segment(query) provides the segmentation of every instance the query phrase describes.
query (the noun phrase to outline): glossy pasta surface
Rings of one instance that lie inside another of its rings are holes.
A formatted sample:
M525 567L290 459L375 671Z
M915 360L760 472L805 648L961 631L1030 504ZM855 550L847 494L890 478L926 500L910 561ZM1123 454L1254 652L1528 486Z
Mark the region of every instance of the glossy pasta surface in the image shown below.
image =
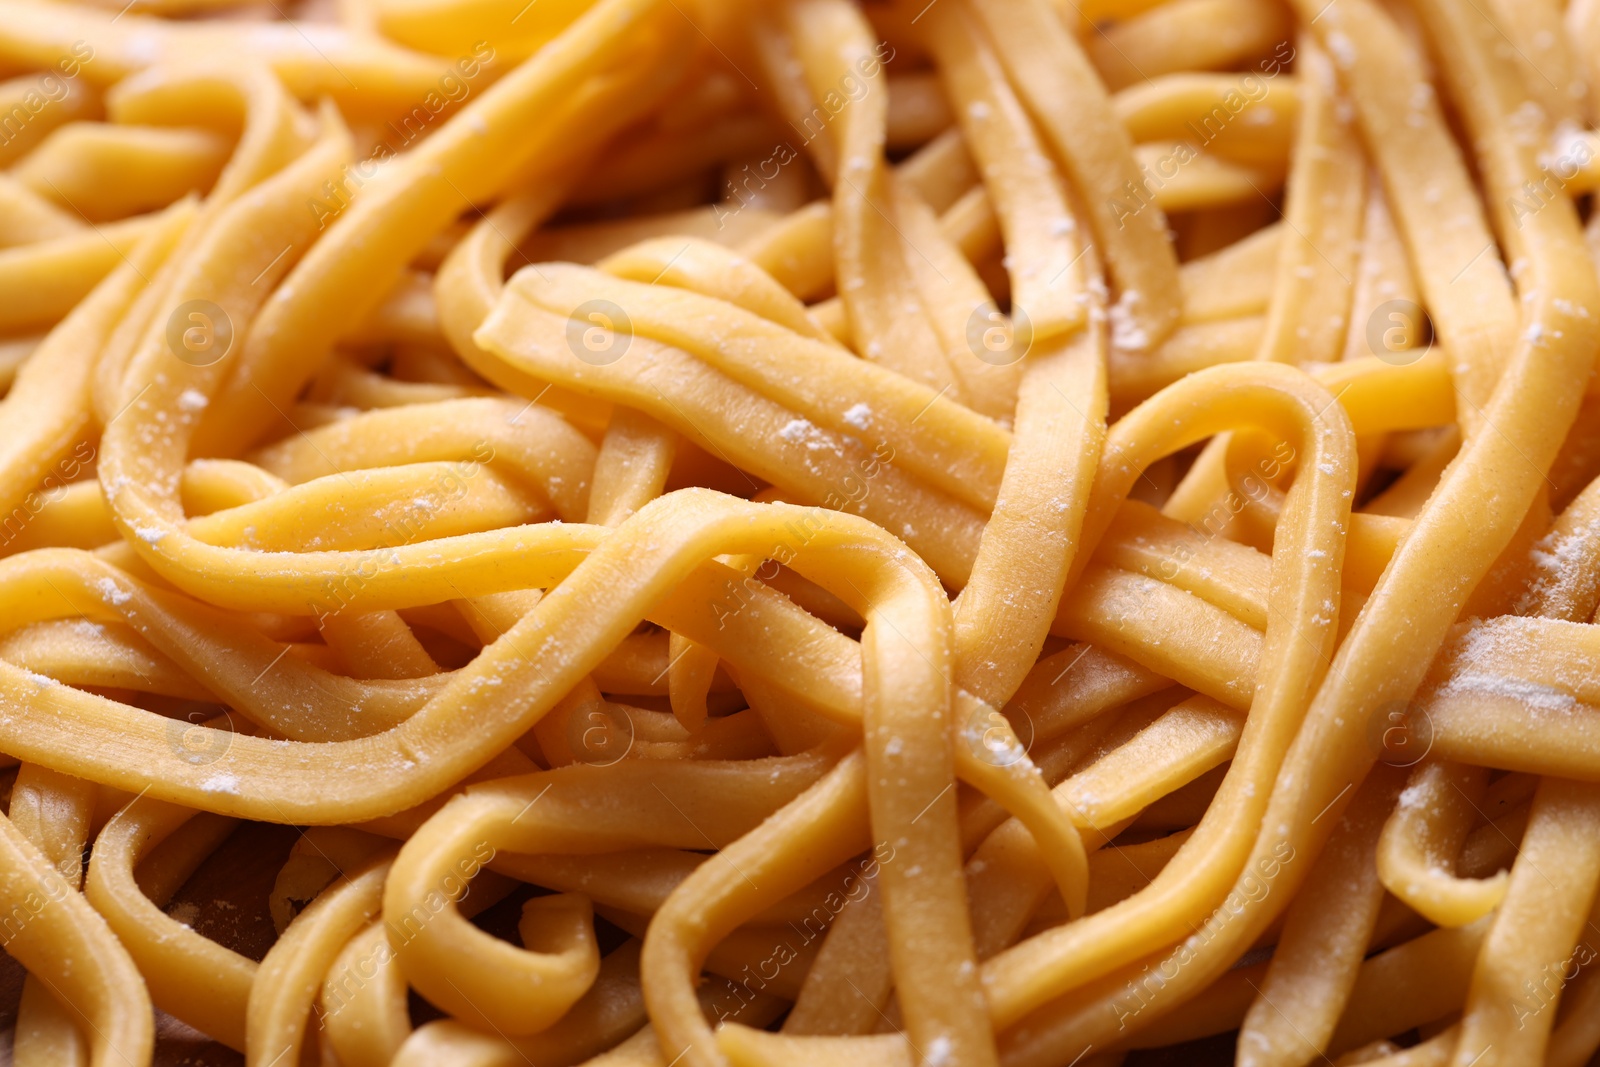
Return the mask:
M1600 3L1595 0L33 0L0 0L0 991L0 1041L18 1067L244 1063L252 1067L1150 1067L1167 1064L1579 1067L1600 1061L1600 225Z

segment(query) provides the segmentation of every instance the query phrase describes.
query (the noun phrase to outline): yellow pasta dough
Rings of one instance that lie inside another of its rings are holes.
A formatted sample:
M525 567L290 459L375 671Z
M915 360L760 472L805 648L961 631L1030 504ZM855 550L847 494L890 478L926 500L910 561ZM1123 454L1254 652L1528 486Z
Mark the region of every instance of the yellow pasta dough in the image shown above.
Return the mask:
M1600 226L1587 201L1599 182L1600 5L1590 0L379 0L0 0L0 897L0 944L17 969L10 1041L18 1067L208 1062L335 1067L1108 1067L1162 1064L1582 1067L1600 1051Z

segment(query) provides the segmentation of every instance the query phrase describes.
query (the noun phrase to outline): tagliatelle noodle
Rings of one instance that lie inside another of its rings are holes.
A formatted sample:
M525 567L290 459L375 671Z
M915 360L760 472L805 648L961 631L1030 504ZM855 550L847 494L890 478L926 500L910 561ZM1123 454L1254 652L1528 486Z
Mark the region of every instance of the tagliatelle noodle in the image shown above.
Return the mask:
M793 0L762 11L722 2L387 0L250 16L217 2L110 7L1 1L0 166L0 750L9 762L0 940L24 969L14 1045L18 1064L152 1063L176 1019L254 1064L1111 1064L1238 1030L1235 1063L1584 1064L1594 1053L1600 673L1600 454L1588 424L1600 291L1579 221L1592 180L1590 4L1230 0L1128 2Z

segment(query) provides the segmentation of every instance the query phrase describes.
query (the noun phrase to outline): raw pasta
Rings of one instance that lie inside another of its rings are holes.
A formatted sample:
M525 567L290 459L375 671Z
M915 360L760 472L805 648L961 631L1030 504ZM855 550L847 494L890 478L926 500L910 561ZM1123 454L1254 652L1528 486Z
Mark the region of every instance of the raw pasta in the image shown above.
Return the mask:
M1171 1062L1581 1067L1600 1050L1600 751L1600 222L1584 222L1595 181L1600 6L1590 0L309 0L286 6L220 0L0 0L0 747L10 799L0 822L0 945L27 972L11 1014L15 1064L149 1065L209 1043L252 1064L666 1067L1103 1067Z

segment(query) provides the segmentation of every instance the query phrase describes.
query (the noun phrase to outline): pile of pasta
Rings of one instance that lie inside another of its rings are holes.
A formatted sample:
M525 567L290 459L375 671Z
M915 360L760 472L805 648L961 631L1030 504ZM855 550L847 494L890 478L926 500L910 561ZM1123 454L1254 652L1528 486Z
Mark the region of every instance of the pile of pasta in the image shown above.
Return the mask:
M13 1022L15 1064L144 1065L208 1041L253 1066L833 1067L1202 1063L1581 1067L1600 1049L1600 282L1600 217L1583 222L1599 174L1600 6L1591 0L575 0L0 0L0 744L9 799L0 824L0 944L26 972Z

